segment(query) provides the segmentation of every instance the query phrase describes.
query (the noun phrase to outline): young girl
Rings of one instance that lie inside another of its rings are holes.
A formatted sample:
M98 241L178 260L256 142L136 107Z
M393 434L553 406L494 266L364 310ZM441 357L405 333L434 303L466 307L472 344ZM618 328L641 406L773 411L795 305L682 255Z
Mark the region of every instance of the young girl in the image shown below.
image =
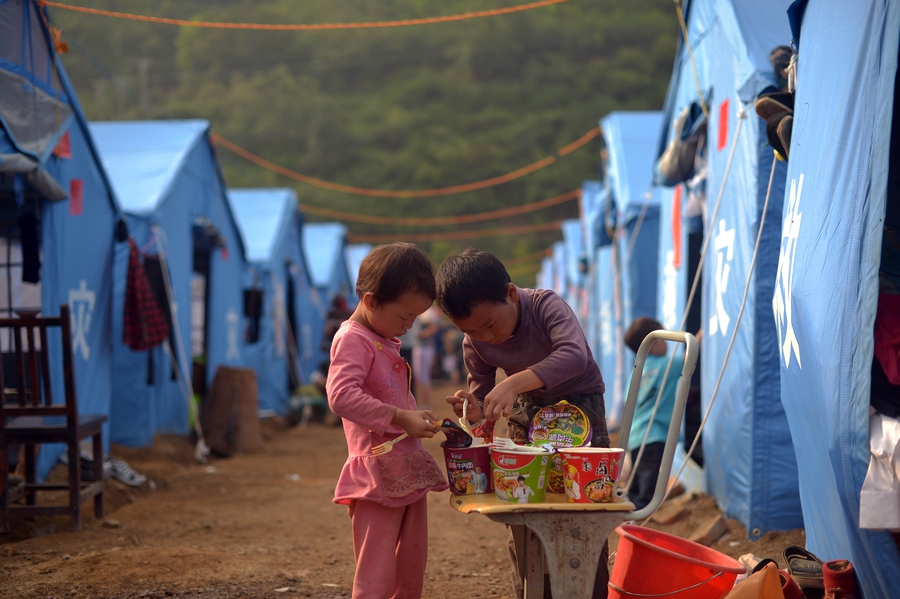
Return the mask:
M447 478L418 438L434 436L436 417L430 410L418 411L410 389L409 367L399 354L399 337L411 327L416 317L430 307L436 295L432 265L423 251L411 244L397 243L375 247L360 264L356 288L360 301L352 316L340 326L332 345L327 391L330 408L342 418L349 454L336 487L334 503L349 505L356 561L352 598L401 599L421 597L427 553L427 492L448 489ZM394 445L391 451L375 457L371 449L404 433L410 436Z

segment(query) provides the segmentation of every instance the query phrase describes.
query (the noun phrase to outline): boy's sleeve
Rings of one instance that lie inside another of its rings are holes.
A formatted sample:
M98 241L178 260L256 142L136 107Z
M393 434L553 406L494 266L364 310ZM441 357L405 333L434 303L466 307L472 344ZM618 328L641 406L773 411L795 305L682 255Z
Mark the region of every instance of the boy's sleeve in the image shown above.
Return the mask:
M548 334L552 345L550 354L546 358L529 368L543 381L545 389L551 389L563 382L581 373L588 367L589 359L585 337L580 324L569 306L556 293L548 292L534 302L533 307L535 318Z
M494 388L496 381L496 367L485 363L472 345L467 334L463 341L463 360L468 373L467 381L468 385L468 391L481 400Z
M380 435L384 435L396 412L397 408L365 392L362 388L375 359L374 350L358 336L350 334L336 338L332 351L332 359L327 380L326 390L329 407L336 414L360 425Z

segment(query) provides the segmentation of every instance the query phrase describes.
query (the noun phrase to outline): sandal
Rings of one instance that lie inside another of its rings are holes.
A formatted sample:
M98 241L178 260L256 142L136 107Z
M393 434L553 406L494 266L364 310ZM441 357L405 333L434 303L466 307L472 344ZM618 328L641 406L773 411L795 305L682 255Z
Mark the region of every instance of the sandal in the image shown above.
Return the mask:
M782 551L787 571L796 583L804 590L824 590L823 562L816 556L800 546L788 546Z

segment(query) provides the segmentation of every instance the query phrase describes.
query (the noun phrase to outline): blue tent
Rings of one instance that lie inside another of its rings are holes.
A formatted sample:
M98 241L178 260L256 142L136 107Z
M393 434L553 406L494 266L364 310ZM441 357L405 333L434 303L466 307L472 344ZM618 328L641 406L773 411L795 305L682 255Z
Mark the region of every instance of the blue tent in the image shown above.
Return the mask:
M719 191L723 189L721 207L710 227L712 236L704 265L702 299L703 352L701 384L703 405L706 409L726 356L747 280L773 162L772 148L767 145L764 121L756 116L753 105L757 95L776 83L769 52L792 39L784 14L789 0L769 0L747 4L730 0L692 0L688 6L688 30L699 81L698 90L688 50L681 45L666 100L663 143L674 137L671 128L678 114L702 95L708 105L707 146L708 165L706 221L710 222ZM763 236L743 316L703 438L707 484L724 513L741 521L752 539L768 531L802 526L795 455L779 393L777 343L770 302L775 275L785 167L776 167ZM680 324L683 308L675 299L675 315ZM675 275L676 292L680 298L685 288L677 289L679 277Z
M893 597L900 586L897 548L889 533L859 529L860 491L869 464L869 413L874 321L878 294L883 222L898 227L896 189L887 198L888 171L898 167L890 139L898 117L895 79L897 75L900 3L873 0L845 3L838 0L812 0L806 7L799 36L797 86L780 256L774 301L780 355L781 395L798 455L800 490L809 549L825 560L842 558L852 560L865 597Z
M553 263L551 257L544 257L541 262L541 267L537 275L536 284L536 288L543 289L552 289L553 283Z
M374 247L370 244L355 244L348 245L345 251L345 258L350 279L351 285L351 297L348 297L348 304L352 306L358 299L355 294L355 289L360 265L363 260Z
M114 356L112 419L112 440L132 446L151 444L155 432L187 433L188 425L187 382L191 380L191 356L202 356L205 364L204 383L210 383L219 365L241 366L244 341L242 283L245 273L244 250L226 195L226 189L210 138L210 125L205 120L91 123L90 128L125 212L132 237L147 255L164 255L175 305L172 344L164 344L149 351L133 351L123 343L123 310L129 251L127 243L117 248L114 276L113 330Z
M578 219L569 219L562 222L563 243L565 256L565 285L567 301L581 323L582 328L586 328L587 318L589 309L585 285L585 275L582 269L582 263L586 260L582 230L582 222Z
M658 245L658 198L651 193L652 166L661 122L660 112L612 112L600 121L608 157L603 169L604 179L596 204L593 228L598 243L609 242L608 228L617 226L616 245L595 250L599 304L601 346L598 358L607 388L606 395L607 411L614 426L622 411L634 355L624 346L623 334L629 323L638 316L655 314L656 298L656 269Z
M75 93L65 73L36 2L0 2L0 207L10 220L18 218L18 226L2 232L3 255L31 247L26 229L36 233L43 259L39 285L22 282L24 268L4 261L3 286L0 302L4 316L9 308L40 308L45 315L58 315L60 303L71 305L73 322L72 340L79 407L82 414L109 414L111 395L111 334L112 270L116 226L119 216L115 195L99 159ZM43 480L63 449L61 445L43 447L39 455L38 474ZM50 338L54 386L60 393L63 385L58 338ZM29 289L38 305L25 305ZM6 284L7 274L13 279L11 288ZM106 427L104 441L110 441Z
M312 280L319 293L326 310L336 296L341 295L350 302L354 292L347 266L345 253L347 228L339 223L305 223L303 230L303 241Z
M553 262L553 283L552 290L554 291L568 303L568 290L566 282L566 270L565 245L563 241L556 241L552 246L551 258Z
M661 122L661 113L648 111L643 112L612 112L600 121L608 154L608 186L619 217L619 225L625 229L618 241L621 245L623 262L624 321L626 325L639 316L656 315L656 274L658 250L659 203L657 197L651 193L652 170Z
M599 181L583 181L579 196L579 214L584 237L583 241L584 247L583 252L586 269L583 286L586 294L584 310L585 314L584 326L588 343L596 359L600 354L599 337L599 297L596 291L596 281L597 277L595 260L596 256L596 249L600 244L600 232L603 225L602 218L602 187Z
M294 190L287 188L229 190L228 197L242 237L253 286L263 292L263 310L258 323L254 323L254 335L248 339L243 352L244 364L257 372L260 410L284 415L288 412L290 393L297 386L306 381L318 366L313 360L318 351L319 340L305 332L317 327L322 318L321 309L312 302L310 291L312 286L301 242L302 216Z

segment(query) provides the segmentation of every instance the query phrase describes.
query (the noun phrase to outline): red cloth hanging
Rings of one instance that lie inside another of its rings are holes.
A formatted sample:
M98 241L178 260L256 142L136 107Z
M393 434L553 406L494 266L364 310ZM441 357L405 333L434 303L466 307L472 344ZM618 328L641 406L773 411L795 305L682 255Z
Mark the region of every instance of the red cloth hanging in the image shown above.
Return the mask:
M154 296L136 244L133 239L129 238L130 252L124 306L124 343L134 350L146 350L160 344L168 338L170 331L165 315Z

